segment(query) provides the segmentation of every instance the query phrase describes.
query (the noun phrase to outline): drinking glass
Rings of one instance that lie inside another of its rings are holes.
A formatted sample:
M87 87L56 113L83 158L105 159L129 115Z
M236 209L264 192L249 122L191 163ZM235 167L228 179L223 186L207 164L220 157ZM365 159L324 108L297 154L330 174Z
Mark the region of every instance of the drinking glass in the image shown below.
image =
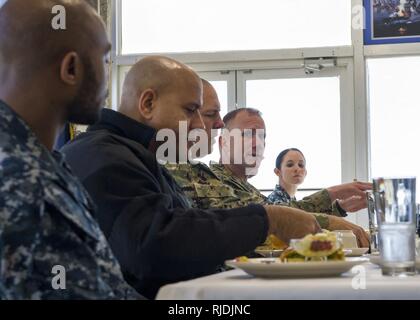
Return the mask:
M367 193L366 191L367 205L369 222L370 244L369 251L372 255L373 254L379 253L379 235L378 228L379 230L377 215L376 217L375 202L373 192L369 191Z
M416 274L415 263L415 245L416 223L416 178L413 177L409 178L378 178L373 180L373 191L379 235L379 249L382 262L382 271L383 275L401 276L408 276Z

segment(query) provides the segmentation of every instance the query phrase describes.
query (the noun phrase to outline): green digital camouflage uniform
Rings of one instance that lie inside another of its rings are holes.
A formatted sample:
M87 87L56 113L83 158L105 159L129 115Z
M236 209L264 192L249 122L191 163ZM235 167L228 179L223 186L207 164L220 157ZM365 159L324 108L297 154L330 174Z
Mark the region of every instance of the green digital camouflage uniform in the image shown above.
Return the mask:
M210 167L202 163L198 162L194 164L168 164L166 167L189 198L193 207L205 209L210 208L235 208L248 205L250 203L267 204L271 204L267 197L262 194L251 184L236 177L222 165L217 163L211 163ZM332 204L327 190L324 189L299 201L292 201L289 203L283 203L278 205L288 206L310 212L329 214L335 215L340 217L342 216L336 206ZM328 228L328 220L325 215L317 214L316 217L322 228Z

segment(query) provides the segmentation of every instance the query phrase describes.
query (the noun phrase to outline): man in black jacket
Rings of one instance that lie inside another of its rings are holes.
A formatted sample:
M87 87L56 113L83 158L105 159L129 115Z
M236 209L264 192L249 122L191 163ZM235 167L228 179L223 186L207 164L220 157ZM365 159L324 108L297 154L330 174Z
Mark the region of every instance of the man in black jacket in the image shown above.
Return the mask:
M131 69L126 78L119 112L104 110L100 122L89 128L88 132L79 136L63 149L74 172L82 181L99 207L97 219L122 267L126 280L140 292L150 298L154 297L161 286L165 284L210 274L225 260L245 254L264 242L268 233L275 234L285 241L319 231L319 226L314 217L297 209L272 206L251 205L247 207L228 210L207 210L193 209L185 195L167 171L157 160L168 155L178 161L184 157L175 150L185 150L185 134L196 128L192 120L199 116L198 111L202 103L202 82L195 72L179 62L163 57L149 57L140 61ZM161 151L165 143L168 148L167 153ZM170 141L164 142L165 134Z

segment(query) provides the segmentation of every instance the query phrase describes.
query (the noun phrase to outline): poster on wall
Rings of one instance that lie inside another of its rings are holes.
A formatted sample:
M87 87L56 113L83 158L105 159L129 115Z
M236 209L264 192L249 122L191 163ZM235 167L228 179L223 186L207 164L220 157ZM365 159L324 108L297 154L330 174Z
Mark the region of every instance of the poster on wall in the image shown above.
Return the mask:
M364 41L366 45L373 44L407 43L412 42L420 42L420 0L364 0L364 4L366 15L366 27L364 33Z

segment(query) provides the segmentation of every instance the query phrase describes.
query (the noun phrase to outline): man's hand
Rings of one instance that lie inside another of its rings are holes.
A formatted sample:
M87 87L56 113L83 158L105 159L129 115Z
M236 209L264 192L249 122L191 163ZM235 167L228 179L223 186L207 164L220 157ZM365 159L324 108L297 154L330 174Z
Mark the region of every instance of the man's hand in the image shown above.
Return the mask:
M356 212L360 210L365 209L367 206L367 201L366 197L356 196L352 196L352 197L342 200L337 200L341 208L347 212Z
M308 234L314 234L322 231L315 217L312 215L298 209L281 206L269 205L271 206L265 206L269 222L269 234L273 234L283 241L287 243L292 239L298 239L302 238Z
M365 192L372 189L372 185L371 183L361 182L351 182L353 183L349 183L331 187L326 189L328 192L332 202L338 199L348 199L354 196L358 196L364 198L366 197Z
M351 230L356 235L358 242L358 246L361 248L365 248L369 247L369 243L370 243L368 234L361 227L350 222L342 218L334 216L328 216L329 218L329 225L328 230L332 231L339 230Z

